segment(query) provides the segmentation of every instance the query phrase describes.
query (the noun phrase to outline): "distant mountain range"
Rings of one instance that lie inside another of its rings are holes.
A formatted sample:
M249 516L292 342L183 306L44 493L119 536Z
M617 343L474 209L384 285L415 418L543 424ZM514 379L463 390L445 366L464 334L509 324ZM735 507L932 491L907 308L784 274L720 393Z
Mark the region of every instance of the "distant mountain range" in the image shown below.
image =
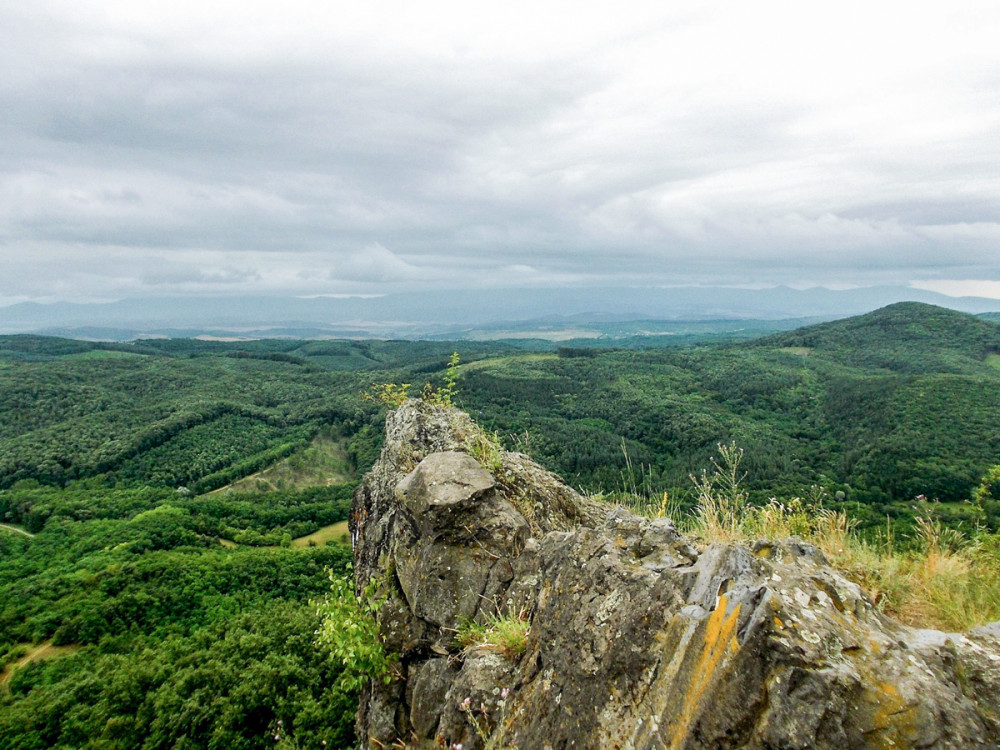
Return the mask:
M633 335L647 331L649 321L794 321L796 325L860 314L900 301L919 301L971 313L1000 312L1000 300L970 297L957 298L906 287L870 287L839 291L819 287L802 290L785 287L754 289L715 287L591 288L498 289L417 291L374 297L319 297L305 298L270 296L128 298L110 303L21 303L0 308L0 333L37 333L79 338L123 340L152 336L189 337L194 336L328 338L443 338L464 339L518 337L577 338ZM775 325L776 331L793 325Z

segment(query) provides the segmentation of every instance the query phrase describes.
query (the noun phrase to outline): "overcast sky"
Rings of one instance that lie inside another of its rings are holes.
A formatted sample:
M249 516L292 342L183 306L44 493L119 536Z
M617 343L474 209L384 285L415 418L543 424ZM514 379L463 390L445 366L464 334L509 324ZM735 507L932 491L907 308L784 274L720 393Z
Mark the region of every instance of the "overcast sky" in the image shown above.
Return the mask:
M770 0L577 3L375 2L36 0L0 3L0 304L29 299L93 300L152 295L248 292L315 294L379 293L404 288L594 284L854 285L911 284L946 292L1000 296L1000 7L996 0L781 2Z

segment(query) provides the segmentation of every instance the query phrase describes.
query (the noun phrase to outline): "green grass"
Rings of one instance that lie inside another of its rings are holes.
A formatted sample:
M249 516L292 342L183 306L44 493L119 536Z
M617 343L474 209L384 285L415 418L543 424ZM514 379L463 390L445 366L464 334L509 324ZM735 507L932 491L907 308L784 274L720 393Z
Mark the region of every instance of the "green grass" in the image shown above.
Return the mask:
M457 643L466 650L484 650L497 652L506 657L512 659L520 655L527 649L528 637L531 625L524 614L502 616L498 614L490 616L485 623L470 622L460 626L456 634Z
M68 356L74 359L101 360L116 360L131 359L137 357L146 356L139 353L113 350L94 350Z
M553 353L539 353L535 354L518 354L506 356L488 358L472 362L461 364L458 369L459 373L485 369L489 370L501 368L507 365L516 364L522 364L532 362L546 362L555 361L559 359L557 355Z

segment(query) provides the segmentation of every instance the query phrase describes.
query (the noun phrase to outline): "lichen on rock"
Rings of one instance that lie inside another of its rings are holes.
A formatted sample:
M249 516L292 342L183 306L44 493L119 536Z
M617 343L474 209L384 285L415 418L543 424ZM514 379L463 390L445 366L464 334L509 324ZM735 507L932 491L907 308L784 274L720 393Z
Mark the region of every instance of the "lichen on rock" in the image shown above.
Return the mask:
M819 550L796 540L764 540L753 545L713 544L699 551L666 519L648 520L583 497L522 454L501 453L501 470L491 474L465 451L468 439L478 428L462 411L410 400L388 416L383 454L357 490L350 520L358 587L379 576L391 581L389 597L378 616L382 639L400 658L400 677L387 685L375 683L362 695L357 727L366 747L432 747L619 750L742 748L996 748L1000 742L1000 628L995 623L962 635L906 628L884 617L857 585L829 566ZM518 656L460 647L455 631L466 622L487 623L503 616L530 620L527 646Z

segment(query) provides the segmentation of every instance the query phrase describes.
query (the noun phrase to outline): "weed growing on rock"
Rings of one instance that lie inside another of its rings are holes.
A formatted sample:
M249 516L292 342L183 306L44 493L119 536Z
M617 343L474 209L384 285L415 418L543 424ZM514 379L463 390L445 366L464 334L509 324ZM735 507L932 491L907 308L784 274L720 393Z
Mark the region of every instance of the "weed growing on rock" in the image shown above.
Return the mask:
M425 383L419 397L423 401L438 406L449 407L453 406L453 400L457 393L457 377L460 360L457 352L453 352L450 359L443 379L444 383L442 387L436 389L430 382ZM384 383L372 386L369 391L361 395L362 400L379 403L392 408L399 408L409 397L410 383Z
M527 649L530 624L525 613L521 612L516 615L503 616L499 614L488 616L486 624L471 622L459 626L456 635L456 640L461 647L467 650L487 650L496 652L511 660L519 656Z
M471 697L466 697L459 705L482 742L485 750L492 750L503 746L506 733L509 689L505 687L499 691L499 698L496 702L496 706L500 713L496 720L491 720L491 712L485 702L481 702L477 710L473 708ZM451 746L451 750L462 750L462 744L456 743ZM494 688L495 695L498 689Z
M474 458L488 471L496 477L503 472L503 450L500 436L495 432L491 434L478 430L466 438L465 445L467 452Z
M714 471L710 474L704 471L698 476L691 477L698 495L696 514L698 530L712 540L732 540L744 536L743 523L747 512L748 495L740 486L747 473L741 472L740 467L745 452L734 443L727 445L718 444L720 459L710 458Z
M437 391L438 403L443 406L450 407L453 399L457 393L457 385L456 387L459 363L459 355L457 351L452 353L451 357L448 364L444 378L444 386Z
M457 394L457 379L459 363L459 356L457 352L453 352L450 358L443 381L443 385L439 388L435 389L431 383L426 383L421 394L421 399L430 404L446 407L452 407L454 398Z
M593 499L620 505L638 515L649 518L666 518L674 520L682 518L686 512L683 505L674 495L667 491L653 495L646 495L616 492L609 495L599 494L585 494Z
M385 383L373 386L369 391L362 394L362 400L379 403L387 406L391 408L397 408L403 404L409 397L410 383L397 384L395 383Z

